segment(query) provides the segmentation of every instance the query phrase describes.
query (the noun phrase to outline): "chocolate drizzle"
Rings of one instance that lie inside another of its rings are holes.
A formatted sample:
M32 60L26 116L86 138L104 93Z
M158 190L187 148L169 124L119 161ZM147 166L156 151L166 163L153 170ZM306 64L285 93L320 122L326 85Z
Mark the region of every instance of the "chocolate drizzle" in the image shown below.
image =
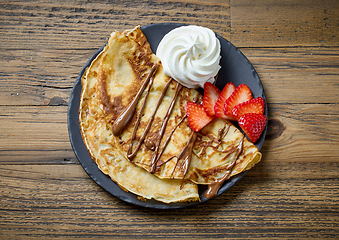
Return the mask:
M176 86L175 93L171 101L166 113L165 117L164 117L160 131L160 135L159 140L156 144L155 147L155 151L151 159L151 163L150 170L151 173L154 173L156 169L156 165L161 155L157 153L159 153L160 144L168 121L173 109L175 101L176 100L179 93L182 88L182 85L177 82L176 81Z
M216 197L219 190L225 181L229 179L232 171L237 161L243 150L243 148L244 136L243 136L239 144L238 144L236 156L233 162L229 164L228 168L224 175L221 177L217 179L212 183L209 184L208 187L207 191L204 193L204 197L208 199L210 199Z
M142 84L136 95L124 110L119 115L114 122L112 126L112 131L115 136L119 135L131 119L135 111L137 105L140 100L143 93L145 92L143 102L132 132L131 138L127 152L127 157L130 161L136 156L143 142L148 150L154 151L151 157L151 162L149 166L149 172L153 174L155 173L158 167L160 167L173 159L177 159L170 178L184 178L188 171L191 162L193 151L193 146L199 133L192 131L188 141L179 154L172 156L164 162L159 162L160 159L178 126L183 123L187 116L183 116L173 129L169 131L165 140L163 142L164 133L179 93L183 87L180 83L176 82L174 95L171 100L164 117L158 134L159 135L156 141L150 138L146 139L146 137L150 129L160 105L170 85L174 80L171 78L164 87L142 135L137 141L136 146L133 146L136 138L136 134L145 110L146 103L154 82L154 78L159 65L155 64L151 69L145 80ZM244 135L239 144L232 152L236 151L235 159L227 166L225 174L208 185L208 189L203 195L208 199L214 198L225 181L229 179L232 171L237 161L243 150ZM222 139L227 135L230 128L230 124L226 124L223 128L219 129L217 139L219 146L222 142ZM180 176L174 176L175 170L179 168ZM163 143L160 147L162 141Z
M155 146L153 142L154 141L149 140L151 139L147 139L143 141L145 142L144 143L147 148L153 151L155 150Z
M163 90L158 100L155 108L148 123L144 132L142 136L138 142L137 146L134 151L133 153L132 149L133 145L133 141L135 137L138 126L139 125L142 114L147 98L148 94L150 90L151 86L148 88L147 95L145 98L145 100L137 121L136 125L134 127L132 136L130 146L128 150L127 156L129 160L131 160L135 157L149 130L154 119L155 115L166 92L172 80L168 81ZM148 140L148 146L154 145L154 143L152 141ZM154 81L150 82L153 83L153 82Z
M141 89L143 92L148 84L148 86L142 107L141 108L140 112L135 124L132 134L130 145L127 152L127 156L129 160L132 160L136 155L141 146L143 142L147 148L154 151L154 152L151 158L150 171L151 173L155 173L157 164L161 156L170 140L171 137L178 126L183 122L186 117L186 114L172 130L167 137L162 147L160 147L161 141L163 137L167 124L175 104L177 98L179 93L183 86L177 82L176 83L175 92L173 98L172 98L165 115L159 132L159 137L157 142L154 142L149 139L145 139L148 132L151 126L161 102L166 93L169 86L174 79L170 79L165 86L157 102L153 112L143 134L138 141L137 145L133 152L133 141L135 138L137 129L140 123L141 119L146 103L147 98L154 80L153 77L149 77L149 81L145 81ZM184 173L183 177L187 172L189 164L190 164L193 146L198 133L192 132L191 136L186 146L177 157L178 159L176 166L177 168L178 162L183 162L181 167ZM116 130L115 133L120 133L122 124L123 123L127 124L128 119L127 115L133 113L135 109L135 103L129 104L119 117L115 127L112 128ZM138 101L141 95L140 92L140 89L133 101ZM157 71L153 71L153 75L154 73Z
M188 141L186 145L179 154L171 157L164 162L158 165L159 166L160 166L172 160L173 159L178 159L174 168L172 172L172 178L175 171L177 167L180 167L183 174L182 173L182 178L185 176L188 170L191 161L194 143L198 134L197 132L192 131L192 132ZM170 138L173 133L175 129L173 129L169 136L168 136L160 154L161 155L170 139ZM176 127L182 122L181 120ZM185 118L181 119L184 120L184 119Z
M198 133L194 131L191 134L191 135L187 144L178 157L178 160L176 165L174 169L172 175L177 166L180 166L181 169L183 173L183 177L185 176L187 172L191 161L193 149L193 146L195 142ZM180 162L180 165L179 164Z
M231 125L228 124L228 126L226 123L224 127L219 129L218 132L218 139L217 139L220 144L221 142L221 140L227 135ZM227 130L226 128L227 126Z
M157 70L159 65L155 64L151 69L151 70L146 79L143 83L141 87L136 95L127 107L122 111L114 122L112 126L112 130L113 134L117 136L127 124L131 118L135 110L137 104L143 92L150 81L151 77L153 80L153 77Z

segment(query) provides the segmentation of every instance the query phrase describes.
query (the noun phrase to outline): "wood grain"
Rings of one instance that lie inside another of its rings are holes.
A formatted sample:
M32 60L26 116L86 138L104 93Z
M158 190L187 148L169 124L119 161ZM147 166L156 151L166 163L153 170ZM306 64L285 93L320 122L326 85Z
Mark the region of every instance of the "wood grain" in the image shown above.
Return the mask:
M32 161L40 163L46 161L48 162L45 163L58 161L59 163L74 160L74 155L69 141L67 125L67 106L56 106L52 107L46 106L38 106L34 107L1 107L1 111L0 120L2 124L0 136L0 161L6 161L10 163L21 162L28 162Z
M268 98L268 102L290 104L296 103L313 104L331 103L335 104L339 103L339 87L338 83L339 71L339 48L335 47L331 47L330 49L326 48L260 48L240 49L248 58L252 63L258 74L264 87L266 96Z
M29 164L36 163L41 164L58 163L62 164L67 163L77 163L69 141L67 125L67 107L63 106L7 107L0 107L1 114L0 119L4 127L0 133L0 161L4 164ZM333 147L339 140L339 127L338 123L339 115L339 104L269 104L269 119L275 119L283 125L284 129L278 137L266 140L262 150L265 157L274 161L286 162L297 161L316 161L320 158L324 161L338 161L339 149Z
M299 0L262 0L249 2L244 0L232 1L231 8L231 41L236 45L240 47L273 47L282 46L286 47L297 46L338 46L339 30L339 1Z
M43 237L54 238L86 238L90 236L95 238L110 237L150 239L154 237L209 238L253 238L257 239L268 238L296 238L300 239L309 237L320 238L335 237L337 233L338 221L338 205L337 200L338 192L336 174L333 169L338 166L331 163L317 163L311 162L304 164L297 163L287 164L277 162L273 164L262 163L248 173L238 184L216 199L194 208L167 211L142 209L126 204L108 194L90 180L79 165L54 166L28 165L1 165L1 196L0 203L6 210L0 209L2 220L0 224L3 239L15 235L19 238L39 238ZM296 177L293 173L300 168L304 168L304 173ZM319 169L315 173L313 169Z
M248 48L240 49L251 62L255 68L262 82L269 102L282 103L339 103L339 87L337 83L339 75L339 47L332 47L331 49L325 48ZM38 56L31 60L31 65L27 65L27 62L21 57L16 60L8 61L6 59L0 60L0 68L5 76L2 80L2 86L0 89L0 105L48 105L54 97L61 98L67 104L74 83L83 66L95 51L91 50L85 50L81 51L69 51L59 55L58 51L51 51L45 56ZM58 55L59 62L56 62L47 56ZM289 91L280 91L285 88L289 88ZM67 61L74 63L66 66ZM85 55L87 59L82 59Z
M0 67L2 87L0 91L0 105L47 105L53 97L61 97L67 102L76 77L88 60L99 48L105 44L112 31L116 30L121 31L132 28L138 25L145 25L164 22L179 22L189 24L196 24L210 28L226 37L230 35L229 3L206 2L194 3L189 1L179 2L117 1L113 3L107 2L83 3L79 1L44 2L30 1L24 3L18 2L0 4L0 15L2 19L0 53Z
M186 0L124 1L112 0L30 1L0 1L0 221L0 239L79 239L98 238L152 239L156 238L197 239L229 238L234 239L314 239L339 238L338 172L339 158L339 83L339 2L334 0L262 0L254 1ZM206 203L192 208L170 211L145 209L127 204L104 191L88 176L75 157L68 137L67 114L69 99L75 79L89 58L105 43L113 30L122 31L135 26L163 22L176 22L200 25L209 28L230 41L241 50L254 66L264 87L268 103L269 125L262 151L263 155L262 161L247 173L241 181L224 194Z
M53 97L60 97L67 102L74 82L82 67L94 52L104 44L111 31L116 28L116 24L112 24L112 27L104 27L99 24L98 28L106 31L100 33L93 31L92 26L88 21L107 11L107 4L94 4L99 11L94 10L94 5L88 4L84 10L76 8L71 3L68 7L50 4L39 4L32 2L25 7L22 3L16 3L3 5L2 12L4 26L3 31L1 49L9 51L0 51L1 59L0 70L2 74L2 87L0 91L0 105L47 105ZM271 96L277 98L279 102L301 101L314 102L314 98L307 89L301 86L308 82L320 92L331 91L316 101L328 103L328 99L339 91L336 82L338 75L338 48L281 48L277 49L266 48L264 49L241 49L255 66L264 84L266 81L279 86L276 91L285 85L293 83L295 91L289 91L290 95L286 96L279 91L273 92ZM251 37L245 37L234 31L241 28L233 25L232 37L231 41L238 47L242 46L235 37L255 43L255 46L272 46L272 44L259 43L257 39L262 40L264 36L269 36L275 44L279 42L269 34L262 36L255 32ZM221 4L221 6L210 4L205 5L183 8L195 12L212 12L216 15L229 12L229 6ZM50 32L46 27L42 27L42 23L48 24L49 20L54 22L52 29L64 29L62 37L55 31ZM230 38L220 32L231 32L227 24L219 24L226 28L220 31L211 24L206 25L226 38ZM248 8L265 6L265 4L244 7L240 1L232 10L236 13L238 7L242 11ZM250 24L258 24L254 28L263 33L261 21L257 21ZM117 30L123 30L139 23L124 25ZM317 37L320 33L318 28L311 28ZM26 20L20 24L15 23L20 17ZM254 14L241 12L241 16L253 16ZM78 21L64 19L72 19L72 14L76 14ZM300 45L305 43L304 38L296 41ZM287 10L295 11L291 6L286 3ZM127 6L116 4L114 8L123 8ZM313 71L305 72L305 68L312 68ZM168 9L173 7L173 3L166 5ZM136 11L132 4L128 9ZM229 17L225 16L224 21L230 21ZM110 17L118 17L111 12ZM57 25L58 21L63 22L63 25ZM153 9L161 8L157 4ZM143 24L149 24L145 18ZM101 24L108 23L101 19ZM291 29L284 29L287 34ZM270 11L272 18L276 15ZM269 86L264 85L265 89L270 89ZM336 4L332 10L336 12ZM245 46L253 46L247 42ZM284 9L284 6L277 5ZM315 9L310 7L306 9ZM329 2L326 6L330 6Z

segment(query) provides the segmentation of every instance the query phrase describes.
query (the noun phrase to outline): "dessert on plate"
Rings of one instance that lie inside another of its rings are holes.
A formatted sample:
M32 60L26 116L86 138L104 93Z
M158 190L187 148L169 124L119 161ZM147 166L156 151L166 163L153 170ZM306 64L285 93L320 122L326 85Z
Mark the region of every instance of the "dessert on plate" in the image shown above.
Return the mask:
M165 203L199 201L198 185L208 185L207 198L214 197L223 182L233 176L251 168L261 159L261 154L253 143L227 119L212 116L200 108L204 103L204 97L195 88L214 83L219 69L220 46L212 31L192 26L188 29L177 29L165 36L157 51L157 56L153 53L147 40L139 27L122 32L113 32L106 46L86 70L82 78L82 90L79 114L80 128L84 142L90 154L102 172L106 174L123 189L139 196L141 200L154 199ZM203 119L209 119L202 126ZM182 37L186 33L191 37ZM202 71L193 71L197 68ZM198 31L198 36L193 35ZM199 129L194 128L199 125Z

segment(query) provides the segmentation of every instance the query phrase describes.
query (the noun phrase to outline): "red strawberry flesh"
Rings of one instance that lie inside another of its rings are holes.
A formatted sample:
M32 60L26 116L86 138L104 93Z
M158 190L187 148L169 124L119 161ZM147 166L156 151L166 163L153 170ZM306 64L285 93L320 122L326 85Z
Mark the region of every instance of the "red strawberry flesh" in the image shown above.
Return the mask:
M264 115L256 113L247 113L242 116L239 120L239 125L251 141L254 143L258 140L264 130L266 125L267 119Z
M204 85L204 90L203 105L204 109L208 115L213 116L215 115L214 107L221 93L221 92L216 86L209 82L206 82Z
M264 114L265 106L265 101L263 98L259 97L257 97L245 102L241 103L237 105L233 108L232 113L233 117L237 120L239 120L241 116L247 113L255 113Z
M214 116L209 116L205 111L203 105L197 103L191 102L187 102L185 106L188 122L190 127L193 131L197 132L199 131L215 118Z
M220 95L220 96L217 101L214 108L216 117L220 118L229 119L224 113L224 105L226 101L232 94L236 88L236 86L231 82L230 82L226 84Z
M233 117L232 112L233 108L237 105L244 102L251 100L253 97L251 91L246 84L242 84L238 86L231 95L226 101L223 108L224 112L225 115L231 120L237 120Z

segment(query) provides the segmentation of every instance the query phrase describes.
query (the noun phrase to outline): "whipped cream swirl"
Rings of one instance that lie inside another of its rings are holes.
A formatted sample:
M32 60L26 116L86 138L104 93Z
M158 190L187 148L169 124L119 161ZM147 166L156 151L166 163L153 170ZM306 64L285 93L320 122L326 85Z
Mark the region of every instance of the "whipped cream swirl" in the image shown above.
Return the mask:
M212 30L203 27L190 25L177 28L174 29L165 35L159 44L157 49L156 54L161 60L165 74L171 77L183 85L189 88L194 88L203 87L206 82L214 83L217 74L220 68L219 62L221 57L220 54L221 49L219 40L216 38L215 34Z

